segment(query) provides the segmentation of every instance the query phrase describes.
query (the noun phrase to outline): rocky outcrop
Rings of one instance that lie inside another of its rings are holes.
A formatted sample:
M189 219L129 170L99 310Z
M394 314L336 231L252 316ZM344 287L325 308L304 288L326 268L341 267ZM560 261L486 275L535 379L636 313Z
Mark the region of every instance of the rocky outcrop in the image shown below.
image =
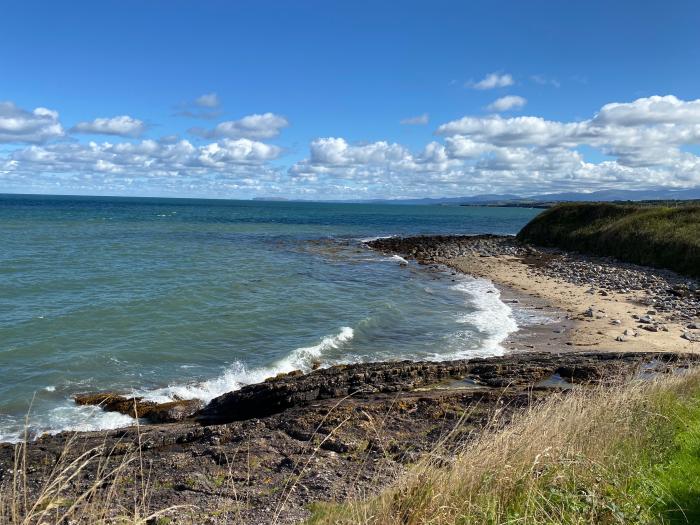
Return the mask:
M110 392L82 394L73 397L77 405L92 405L101 407L104 411L118 412L136 418L144 418L154 423L178 422L191 416L204 406L200 400L179 400L163 403L158 403L151 401L145 401L140 397L126 397Z
M231 422L204 426L191 418L175 423L147 425L116 430L42 436L23 449L0 443L0 491L14 480L16 458L21 456L27 477L23 482L31 494L40 495L51 472L93 450L98 456L68 483L59 504L69 505L95 482L107 463L122 465L115 491L107 485L116 516L133 506L144 484L150 488L143 512L174 508L163 522L185 524L269 523L276 510L279 524L301 523L307 516L310 502L364 497L394 481L409 465L428 455L450 462L453 452L490 425L506 425L518 411L570 390L573 382L596 384L631 375L643 377L700 363L700 355L621 353L523 353L499 357L438 363L374 363L280 376L217 399L203 411L210 419ZM138 415L145 401L107 393L80 398L83 403L103 402L102 406L129 410L136 402Z
M531 386L555 374L572 383L593 382L615 375L628 374L641 363L653 360L665 363L677 359L670 354L624 353L573 353L567 354L530 353L488 358L442 362L416 362L410 361L371 363L336 366L303 374L296 372L271 378L262 383L245 386L239 390L217 397L195 416L198 421L208 425L268 416L296 406L303 406L315 401L348 397L363 398L372 395L405 392L451 380L469 380L472 385L486 388Z

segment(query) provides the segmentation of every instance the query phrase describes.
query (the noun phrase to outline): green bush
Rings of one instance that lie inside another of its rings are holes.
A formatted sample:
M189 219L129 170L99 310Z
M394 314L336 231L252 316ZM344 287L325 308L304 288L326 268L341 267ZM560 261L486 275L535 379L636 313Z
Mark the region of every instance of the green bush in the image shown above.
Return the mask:
M536 217L519 232L518 239L524 242L547 247L554 247L602 256L611 256L623 261L654 267L670 269L689 276L700 277L700 205L694 204L671 207L666 205L641 205L601 203L570 203L554 206Z

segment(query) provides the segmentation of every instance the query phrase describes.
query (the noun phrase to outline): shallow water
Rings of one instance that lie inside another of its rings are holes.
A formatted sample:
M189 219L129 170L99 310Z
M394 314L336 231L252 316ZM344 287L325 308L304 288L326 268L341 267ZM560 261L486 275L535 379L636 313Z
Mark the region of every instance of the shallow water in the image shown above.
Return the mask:
M0 196L0 388L0 441L17 439L33 397L30 426L34 432L117 427L132 422L126 416L104 413L92 407L76 407L70 399L77 392L120 389L163 401L174 396L208 398L280 372L322 364L405 358L439 359L500 353L499 343L516 328L517 313L498 300L498 293L489 282L427 269L366 250L360 240L377 236L431 233L514 233L539 211L531 209L191 200Z

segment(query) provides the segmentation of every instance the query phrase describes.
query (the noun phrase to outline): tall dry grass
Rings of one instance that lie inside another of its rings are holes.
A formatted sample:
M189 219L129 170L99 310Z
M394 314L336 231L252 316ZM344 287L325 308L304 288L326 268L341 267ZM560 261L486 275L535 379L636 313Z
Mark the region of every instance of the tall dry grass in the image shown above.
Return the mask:
M665 431L683 424L678 408L694 403L700 414L700 370L679 375L594 388L577 388L565 394L554 394L546 401L516 415L511 424L503 426L497 420L474 440L464 444L451 466L443 467L444 460L426 457L389 489L369 500L338 505L316 505L311 523L404 525L425 524L534 524L664 523L662 515L673 496L650 476L668 444L674 437ZM678 506L674 515L683 522L683 509ZM433 456L443 456L438 449Z
M77 434L68 439L58 457L46 466L46 471L36 476L32 471L40 467L28 461L28 431L23 441L14 445L14 464L11 472L5 472L0 481L0 525L105 524L140 525L157 523L159 519L184 509L184 507L173 507L151 510L151 473L141 454L140 430L137 429L138 443L130 444L119 441L109 446L105 443L87 449L82 445ZM132 505L127 506L121 504L124 492L130 492ZM170 521L165 517L163 523Z

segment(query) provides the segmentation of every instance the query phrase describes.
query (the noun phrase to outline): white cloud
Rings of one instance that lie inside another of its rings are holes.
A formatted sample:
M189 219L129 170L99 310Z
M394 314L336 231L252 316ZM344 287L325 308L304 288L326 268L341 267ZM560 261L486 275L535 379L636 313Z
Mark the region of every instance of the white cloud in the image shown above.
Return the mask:
M429 113L424 113L420 115L403 119L400 122L400 124L405 125L427 125L429 122Z
M37 188L109 193L134 191L138 187L156 187L162 192L225 196L279 195L323 199L335 198L416 197L502 192L527 194L619 188L642 189L661 186L678 188L700 186L700 158L696 153L700 144L700 100L685 101L670 96L642 98L629 102L607 104L586 120L560 121L534 116L503 117L499 115L465 116L438 126L434 140L416 149L391 141L352 142L342 137L321 137L310 142L308 155L285 170L275 164L283 149L260 141L276 135L288 121L274 114L252 115L208 132L226 135L201 146L172 136L154 140L103 142L68 142L42 143L46 136L34 144L0 154L0 180L6 190ZM57 123L58 115L48 110L22 112L13 107L24 118ZM26 136L43 136L30 133L28 127L14 126Z
M561 84L558 79L539 74L531 75L530 78L531 81L537 84L545 86L550 85L556 88L560 88Z
M86 144L72 143L62 143L40 146L33 146L10 153L9 160L13 162L13 171L30 173L37 170L53 173L84 173L105 172L147 176L170 175L189 175L234 170L239 167L261 165L278 157L281 152L279 147L247 139L225 139L198 147L185 140L181 140L175 143L163 143L152 140L145 140L135 143L90 142Z
M0 102L0 143L42 143L52 139L63 137L65 133L58 119L58 112L42 107L29 111L18 108L13 102Z
M638 99L630 103L614 103L606 104L595 117L594 121L599 124L606 125L631 126L666 124L700 125L700 99L688 102L680 100L674 96L654 96Z
M268 112L263 114L255 114L244 117L238 120L221 122L211 130L199 128L192 128L189 132L208 138L239 138L243 137L253 139L268 139L279 135L282 129L289 126L289 122L285 117Z
M216 93L209 93L200 96L195 100L195 104L200 107L209 108L216 108L220 106L220 99Z
M490 73L480 81L476 82L471 81L467 83L467 87L479 90L485 90L510 86L514 84L513 78L510 74L494 73Z
M218 118L221 114L220 108L221 106L221 101L217 94L213 92L204 94L191 101L179 104L176 108L175 116L197 119L203 119L208 120Z
M137 137L143 134L146 130L146 126L144 122L138 119L125 115L108 118L97 118L91 121L80 122L73 127L71 131L76 133L93 134L111 135L127 137Z
M504 191L527 194L574 190L579 191L611 188L688 187L700 185L700 158L683 147L700 145L700 101L683 101L673 97L649 97L626 103L607 104L588 121L553 121L535 116L507 118L495 115L485 117L467 116L441 125L435 132L445 143L431 142L421 153L414 153L399 144L384 142L353 145L341 138L317 139L311 143L309 158L294 164L289 173L323 195L342 191L349 185L371 194L417 196L499 192ZM596 163L587 160L579 147L591 147L608 158Z
M509 95L500 98L496 100L487 107L488 110L495 112L502 112L514 109L518 109L524 107L528 101L526 99L520 96Z

